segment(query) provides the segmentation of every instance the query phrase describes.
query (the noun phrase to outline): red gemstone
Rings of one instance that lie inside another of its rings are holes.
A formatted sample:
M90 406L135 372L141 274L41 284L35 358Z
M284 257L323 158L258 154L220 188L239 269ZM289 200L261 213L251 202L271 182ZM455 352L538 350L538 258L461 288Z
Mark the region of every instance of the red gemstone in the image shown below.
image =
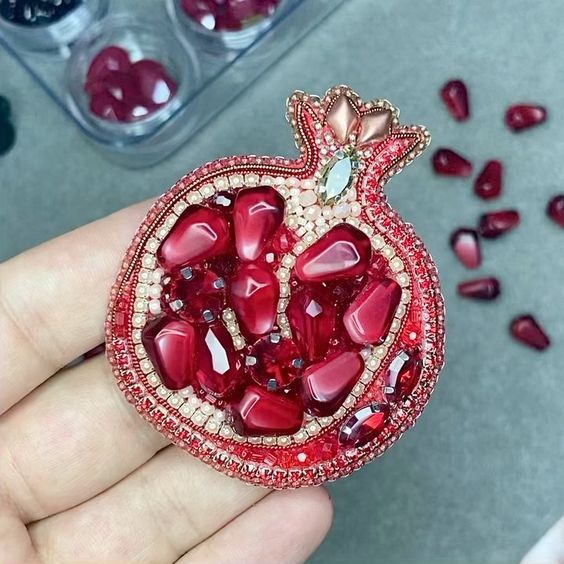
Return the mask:
M458 121L463 121L468 119L470 113L469 108L469 103L467 87L463 81L459 80L451 80L443 86L440 92L441 97L447 108L454 119Z
M240 259L246 261L255 261L263 252L265 248L283 222L284 216L285 202L281 195L273 188L268 186L244 189L239 191L235 202L233 216L236 248Z
M545 121L547 116L547 112L544 106L528 104L517 104L509 107L506 112L505 119L506 125L512 130L516 132L535 126Z
M501 210L503 211L492 212L484 214L480 217L478 228L480 235L485 238L496 238L508 231L517 227L520 221L520 214L515 210Z
M514 338L528 346L540 350L545 350L550 344L550 340L533 316L529 315L523 315L513 319L510 325L510 331Z
M364 273L369 266L372 254L371 244L369 238L357 228L348 224L339 224L333 228L299 256L295 264L295 272L298 278L305 282L322 282L354 277Z
M301 396L307 412L317 416L329 416L336 412L358 381L364 369L364 362L361 356L357 352L348 351L329 358L307 368L300 382L301 386Z
M551 199L548 205L547 209L547 213L550 218L555 222L562 227L564 227L564 194L555 196Z
M324 294L324 290L320 288L303 287L293 291L292 295L288 304L286 311L293 334L305 360L310 362L323 357L329 348L330 340L335 329L337 308Z
M242 382L242 364L240 356L235 350L230 334L221 322L217 322L208 326L202 327L198 343L198 364L197 377L201 387L211 394L221 398L229 396Z
M177 273L172 280L169 289L165 288L165 297L171 308L181 317L193 322L208 322L218 317L225 303L225 281L210 270L200 270L187 267Z
M116 99L108 92L105 91L91 96L89 108L91 112L95 115L107 121L124 122L128 120L128 109L124 103Z
M347 421L342 427L339 434L339 442L345 447L359 447L373 440L382 431L385 426L388 414L386 406L378 404L374 404L364 407L356 411Z
M483 300L492 300L498 297L500 293L500 283L498 279L493 277L488 277L461 282L458 286L458 293L462 296L469 298Z
M247 367L252 377L256 382L272 391L286 387L299 377L302 371L303 362L296 346L292 340L284 338L278 333L273 333L256 342L249 350L246 360Z
M264 436L290 434L297 432L301 427L303 419L303 408L297 399L284 394L272 392L258 386L249 386L245 391L242 398L238 402L231 404L229 411L231 422L236 432L243 436Z
M226 253L230 250L230 235L228 221L220 211L194 205L186 210L160 245L157 254L159 263L167 270L213 258Z
M497 160L489 160L486 164L476 179L474 184L474 188L476 195L485 200L496 198L500 196L502 189L502 185L503 167L501 162Z
M168 388L174 390L185 388L194 382L197 366L197 330L192 324L186 321L164 316L150 321L142 330L142 343L155 369L164 385Z
M231 298L242 332L248 336L262 336L272 331L276 320L277 308L279 293L279 286L277 278L271 269L253 264L244 264L236 272L231 282Z
M100 51L93 59L87 72L86 84L97 82L103 79L110 73L116 71L123 73L127 72L131 65L128 52L122 48L117 46L108 46Z
M361 291L346 311L343 317L343 323L350 337L355 343L362 344L379 343L384 339L394 318L395 312L400 302L402 291L398 283L388 278L373 280Z
M151 109L157 108L166 104L173 98L177 91L177 84L167 71L162 64L154 60L144 59L131 64L130 75L135 82L137 90L137 97L141 105Z
M472 269L477 268L481 265L481 251L477 233L475 230L468 228L460 228L453 233L450 240L451 246L456 255L462 264L468 268Z
M419 380L423 366L422 360L418 356L416 352L401 351L394 359L391 363L386 373L385 380L385 387L384 391L388 401L398 401L407 396L413 391Z
M434 154L432 158L432 162L434 169L437 174L462 177L467 177L471 175L472 171L472 164L466 159L454 151L446 148L439 148Z
M297 241L297 237L292 230L283 225L274 238L272 247L275 252L282 254L286 254L292 250Z

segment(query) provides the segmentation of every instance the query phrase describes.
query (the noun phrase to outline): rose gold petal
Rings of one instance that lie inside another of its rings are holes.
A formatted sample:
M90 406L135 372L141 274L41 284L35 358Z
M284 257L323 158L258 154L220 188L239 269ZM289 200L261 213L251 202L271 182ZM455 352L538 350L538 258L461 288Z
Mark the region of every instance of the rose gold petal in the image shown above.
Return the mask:
M372 141L381 140L390 133L390 128L392 117L391 110L385 110L377 112L363 115L361 119L361 131L358 140L358 144L366 143Z
M347 95L340 95L335 101L327 115L327 122L333 130L339 142L345 142L350 134L357 128L360 119L358 111Z

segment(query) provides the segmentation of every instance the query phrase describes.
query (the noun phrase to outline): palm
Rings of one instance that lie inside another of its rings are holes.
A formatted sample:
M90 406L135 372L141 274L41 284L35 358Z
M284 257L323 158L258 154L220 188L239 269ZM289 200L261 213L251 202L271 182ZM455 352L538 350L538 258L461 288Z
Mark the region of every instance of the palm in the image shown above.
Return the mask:
M142 203L34 249L0 266L0 333L2 341L0 364L0 548L2 562L123 561L159 562L294 562L304 560L321 541L331 523L331 505L323 488L271 493L223 476L168 443L136 414L119 393L105 358L98 356L75 367L59 370L72 360L102 341L107 295L123 250L147 207Z

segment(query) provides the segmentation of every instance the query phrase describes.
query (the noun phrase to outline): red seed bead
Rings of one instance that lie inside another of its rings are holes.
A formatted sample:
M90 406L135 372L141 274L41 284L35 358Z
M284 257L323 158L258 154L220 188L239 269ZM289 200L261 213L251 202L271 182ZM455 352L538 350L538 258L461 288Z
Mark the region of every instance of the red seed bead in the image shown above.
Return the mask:
M501 162L497 160L489 160L484 166L484 167L477 177L474 184L474 190L477 196L485 200L493 199L499 197L502 191L503 166Z
M564 228L564 194L560 194L552 198L549 202L547 208L547 214L555 223Z
M499 279L492 277L488 277L461 282L458 286L458 294L464 297L481 300L492 300L498 297L501 289Z
M451 235L450 242L452 248L455 254L462 264L468 268L472 269L477 268L481 265L482 260L480 244L478 238L477 232L475 230L468 228L459 228Z
M533 316L528 314L519 316L512 320L510 327L510 332L515 339L532 348L539 350L545 350L550 344L550 340L549 338Z
M482 215L479 220L478 230L481 236L485 238L496 238L510 230L516 228L520 222L520 214L515 210L503 210L487 213Z
M506 124L512 131L516 132L533 127L542 123L546 120L547 112L543 106L530 104L517 104L509 107L506 112L505 119Z
M433 168L437 174L461 177L467 177L471 175L472 171L472 163L459 154L452 150L447 148L439 148L433 155L432 160Z
M452 117L458 121L466 121L470 115L468 93L467 88L464 82L460 80L451 80L442 87L440 93L441 97Z

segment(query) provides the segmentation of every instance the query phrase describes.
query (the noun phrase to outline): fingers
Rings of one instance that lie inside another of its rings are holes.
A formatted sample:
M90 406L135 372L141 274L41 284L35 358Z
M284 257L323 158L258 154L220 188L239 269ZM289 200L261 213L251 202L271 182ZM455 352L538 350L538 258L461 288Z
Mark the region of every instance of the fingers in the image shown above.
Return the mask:
M332 522L333 510L331 500L324 488L309 488L301 490L272 493L181 558L176 564L191 564L217 562L224 564L260 564L267 562L272 564L304 562L320 544L329 530Z
M520 564L558 564L564 561L564 516L544 534L544 535L533 547L522 560Z
M203 541L266 495L268 490L250 486L215 471L176 447L169 446L125 479L100 495L74 508L31 525L28 529L41 561L70 562L94 560L99 561L130 561L167 563L174 561L191 548Z
M110 367L102 355L75 367L62 372L34 391L0 418L0 490L11 503L20 519L26 523L40 519L78 504L106 489L140 466L168 443L165 438L151 428L127 402L116 385Z
M56 371L81 354L103 341L104 322L110 288L117 274L125 249L148 206L146 202L126 209L55 239L22 254L0 265L0 332L3 344L0 359L0 413L5 411Z

